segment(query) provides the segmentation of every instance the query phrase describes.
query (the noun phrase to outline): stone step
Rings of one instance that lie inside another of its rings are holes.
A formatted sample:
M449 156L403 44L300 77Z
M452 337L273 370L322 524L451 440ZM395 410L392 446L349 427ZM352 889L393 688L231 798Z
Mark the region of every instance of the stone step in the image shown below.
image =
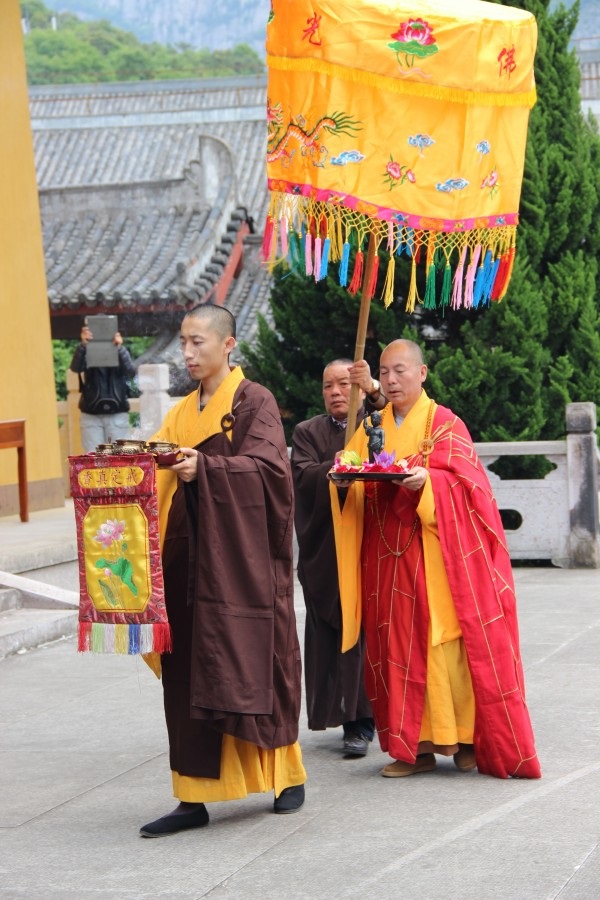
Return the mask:
M15 609L21 606L21 598L18 590L14 588L0 588L0 613L9 610Z
M33 578L0 571L0 659L74 634L77 630L78 612L78 593L60 586L44 583ZM58 576L59 583L63 576Z
M0 659L4 658L13 654L22 652L59 639L75 635L77 631L78 615L77 610L51 609L18 608L6 609L0 612Z

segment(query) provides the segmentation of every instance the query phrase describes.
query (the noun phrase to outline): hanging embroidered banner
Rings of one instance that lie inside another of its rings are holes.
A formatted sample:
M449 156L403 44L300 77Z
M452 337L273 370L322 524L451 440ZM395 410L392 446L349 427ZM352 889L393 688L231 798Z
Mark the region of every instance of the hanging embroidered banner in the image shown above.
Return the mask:
M411 312L417 300L416 267L420 262L426 269L425 306L477 307L504 298L512 270L529 112L535 101L533 64L538 32L534 16L522 10L477 0L418 0L412 3L395 0L273 0L267 31L268 101L267 175L271 198L262 253L273 264L281 255L318 281L325 276L329 262L339 263L339 281L354 293L362 287L374 296L377 268L369 286L362 286L364 242L369 235L391 255L383 296L386 306L393 298L394 257L404 252L413 262L407 309ZM351 246L357 250L352 274L348 271Z
M133 654L155 651L161 653L171 650L170 628L167 621L159 540L157 499L154 457L149 452L132 455L102 455L90 454L69 458L71 494L74 500L77 535L80 585L79 630L79 651Z

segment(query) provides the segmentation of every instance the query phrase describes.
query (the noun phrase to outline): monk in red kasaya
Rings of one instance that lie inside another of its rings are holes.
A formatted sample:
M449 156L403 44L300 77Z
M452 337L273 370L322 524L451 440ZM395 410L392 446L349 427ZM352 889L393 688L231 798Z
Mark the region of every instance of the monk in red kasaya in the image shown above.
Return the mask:
M541 777L525 697L512 570L499 512L486 474L464 423L448 409L433 402L422 387L428 373L418 344L398 339L384 349L380 363L381 388L388 402L382 413L386 453L407 461L408 475L402 479L336 482L331 491L343 616L343 650L352 647L359 638L362 620L366 637L365 679L381 746L394 759L381 772L386 777L400 777L436 769L436 755L453 756L457 769L504 777ZM368 459L367 434L359 428L346 448ZM338 496L340 488L347 491L342 509Z

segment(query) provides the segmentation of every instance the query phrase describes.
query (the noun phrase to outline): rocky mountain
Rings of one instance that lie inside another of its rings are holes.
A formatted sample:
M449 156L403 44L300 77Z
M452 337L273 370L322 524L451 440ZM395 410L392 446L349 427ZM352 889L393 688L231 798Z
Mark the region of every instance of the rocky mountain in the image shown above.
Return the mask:
M264 58L265 27L270 9L270 0L57 0L46 3L60 12L68 11L88 19L107 19L115 25L133 32L141 41L175 44L185 42L197 48L226 49L241 43L248 43ZM600 0L581 0L579 22L574 36L576 47L600 46ZM558 5L561 0L552 0L551 7ZM564 0L566 6L571 6L571 0Z
M71 12L85 19L106 19L116 26L131 31L142 41L169 44L187 43L196 48L227 49L241 43L248 43L264 58L265 28L270 9L270 0L53 0L46 0L47 5L55 8L56 12Z

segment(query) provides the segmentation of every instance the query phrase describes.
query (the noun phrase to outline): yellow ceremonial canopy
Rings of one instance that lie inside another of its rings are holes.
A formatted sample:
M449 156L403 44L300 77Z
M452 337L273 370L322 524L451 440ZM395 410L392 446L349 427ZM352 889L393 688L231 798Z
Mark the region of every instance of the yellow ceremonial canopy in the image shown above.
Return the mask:
M391 255L383 300L391 302L395 257L403 253L413 261L407 309L419 298L428 306L476 307L504 297L512 269L529 111L535 101L533 69L537 32L534 16L522 10L476 0L419 0L413 3L390 0L273 0L267 31L268 97L267 173L271 204L265 235L264 256L273 262L280 254L318 280L326 275L328 263L338 262L340 283L374 296L378 250L384 249ZM375 266L364 282L363 252L371 235L375 250ZM424 298L417 297L416 267L421 263L427 274ZM351 272L351 246L357 251Z

